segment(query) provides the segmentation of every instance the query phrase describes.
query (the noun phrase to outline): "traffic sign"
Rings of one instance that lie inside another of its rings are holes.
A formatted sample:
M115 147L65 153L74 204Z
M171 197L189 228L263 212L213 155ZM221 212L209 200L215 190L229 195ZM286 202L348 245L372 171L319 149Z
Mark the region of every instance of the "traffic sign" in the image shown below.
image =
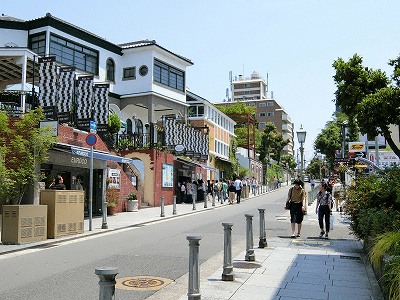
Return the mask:
M93 146L97 143L97 139L96 135L92 134L88 134L86 137L86 141L87 145L92 146Z
M90 133L95 134L97 133L97 123L94 121L90 121Z

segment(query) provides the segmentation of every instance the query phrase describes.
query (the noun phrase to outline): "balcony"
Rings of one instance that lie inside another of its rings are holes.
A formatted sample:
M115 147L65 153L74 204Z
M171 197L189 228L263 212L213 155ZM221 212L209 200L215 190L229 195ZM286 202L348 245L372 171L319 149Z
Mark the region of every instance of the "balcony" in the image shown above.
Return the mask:
M6 112L9 117L18 117L22 114L21 99L24 94L25 96L25 110L28 111L37 107L38 105L38 93L27 92L14 90L9 90L7 91L0 91L0 109Z

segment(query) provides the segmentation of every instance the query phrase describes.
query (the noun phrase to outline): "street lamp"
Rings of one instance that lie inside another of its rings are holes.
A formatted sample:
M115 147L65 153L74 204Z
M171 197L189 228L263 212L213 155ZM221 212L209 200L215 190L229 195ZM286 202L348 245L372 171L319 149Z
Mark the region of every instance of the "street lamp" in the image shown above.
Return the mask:
M341 134L342 142L341 140L342 144L341 150L342 152L341 157L344 158L345 158L345 138L346 130L345 130L348 124L348 120L343 121L340 125L341 125Z
M300 145L301 163L301 180L304 181L304 149L303 145L305 141L306 137L306 132L307 131L303 130L302 124L299 131L297 131L297 135L298 141Z

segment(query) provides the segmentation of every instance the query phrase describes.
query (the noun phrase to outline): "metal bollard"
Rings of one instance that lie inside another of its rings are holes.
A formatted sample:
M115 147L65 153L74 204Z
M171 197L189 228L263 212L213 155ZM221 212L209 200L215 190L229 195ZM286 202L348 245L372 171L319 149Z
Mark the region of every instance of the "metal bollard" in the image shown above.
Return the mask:
M245 260L248 261L255 261L254 247L253 244L253 234L252 221L253 215L251 214L245 214L246 220L246 251Z
M176 203L177 196L175 196L177 195L173 196L173 215L176 215L177 214Z
M199 241L201 240L201 236L187 236L187 240L189 241L189 268L188 291L188 300L201 300L200 285L200 279L199 256Z
M207 193L208 192L204 191L204 208L207 208L208 202Z
M118 268L110 267L103 267L105 268L101 268L95 269L95 274L99 276L100 281L99 282L100 289L99 296L99 300L110 300L114 299L115 289L115 285L116 283L115 278L118 273Z
M165 203L164 196L162 196L161 199L161 212L160 217L165 217L165 209L164 211L165 207Z
M192 201L193 205L192 210L196 210L196 194L193 194L192 197Z
M260 223L259 244L259 248L263 248L267 247L266 233L265 222L265 209L258 209L259 211Z
M231 235L233 223L222 223L222 224L224 228L224 258L223 267L222 280L225 281L232 281L234 280L234 276L232 260L232 242Z
M102 225L101 229L108 229L107 218L107 201L105 200L102 204Z
M215 199L216 195L213 191L211 195L212 195L212 206L215 206Z

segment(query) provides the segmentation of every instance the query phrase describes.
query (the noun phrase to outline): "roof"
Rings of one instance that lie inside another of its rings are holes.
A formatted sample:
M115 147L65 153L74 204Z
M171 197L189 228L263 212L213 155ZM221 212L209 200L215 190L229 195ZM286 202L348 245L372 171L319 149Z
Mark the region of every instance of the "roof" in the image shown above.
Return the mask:
M0 19L1 20L9 21L18 22L25 22L24 20L9 16L5 15L6 14L1 14Z
M123 49L127 49L138 48L142 47L155 46L179 58L185 61L191 65L193 65L193 62L189 59L183 56L177 54L157 44L155 40L139 40L141 41L136 41L127 43L119 44L119 46Z

